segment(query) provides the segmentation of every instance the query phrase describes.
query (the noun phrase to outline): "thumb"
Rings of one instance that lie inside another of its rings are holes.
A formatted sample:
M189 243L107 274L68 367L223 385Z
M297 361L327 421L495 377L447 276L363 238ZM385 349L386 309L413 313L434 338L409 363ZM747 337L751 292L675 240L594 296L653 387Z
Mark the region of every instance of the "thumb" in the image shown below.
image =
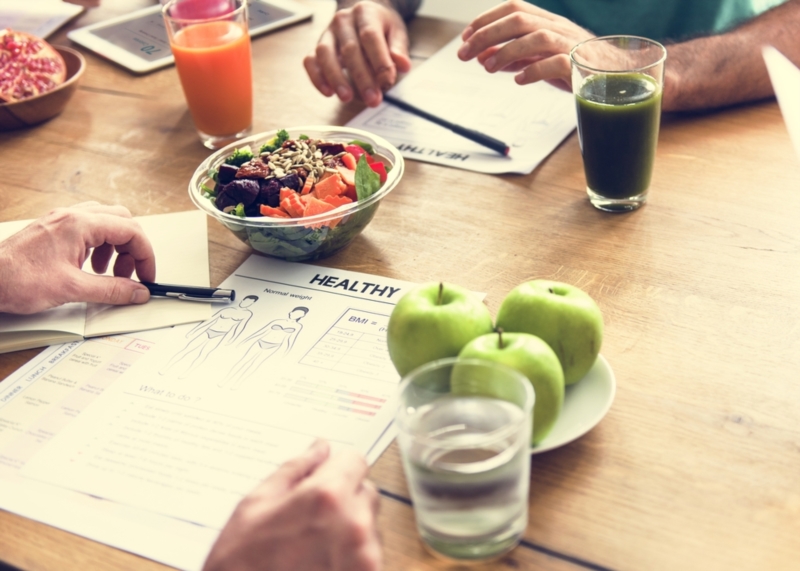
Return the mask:
M107 276L97 276L79 270L76 277L77 289L76 299L69 299L65 301L81 301L101 303L115 305L142 304L148 301L150 297L149 290L138 282L128 278Z
M281 493L292 488L310 475L322 464L328 459L330 452L330 445L325 441L319 438L302 454L284 463L269 477L256 488L253 494L270 494Z

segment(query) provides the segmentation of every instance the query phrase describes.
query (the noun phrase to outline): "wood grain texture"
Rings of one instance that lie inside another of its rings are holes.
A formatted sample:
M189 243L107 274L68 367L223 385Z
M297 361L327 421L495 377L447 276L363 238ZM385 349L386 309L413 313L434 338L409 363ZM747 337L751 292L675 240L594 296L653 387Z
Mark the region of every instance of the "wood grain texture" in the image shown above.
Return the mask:
M490 176L409 161L403 181L384 201L370 227L345 250L316 264L415 281L446 280L487 294L486 302L494 315L507 291L524 280L546 277L577 284L597 300L607 324L603 352L618 376L617 400L602 423L579 441L532 459L530 518L525 544L500 561L474 569L578 569L651 570L796 569L800 560L800 255L800 168L776 104L770 101L705 114L664 117L649 205L631 214L611 215L593 209L586 198L578 140L573 134L531 175ZM197 141L173 67L139 78L85 51L89 66L80 87L62 116L36 128L0 135L2 221L34 217L54 207L89 200L126 204L136 216L192 209L185 185L207 152ZM344 105L315 93L300 64L329 20L333 4L306 0L317 10L314 20L253 41L256 84L255 131L296 125L343 124L362 109L358 102ZM0 559L23 569L157 569L157 564L8 513L0 512ZM397 450L394 444L372 469L371 477L385 492L381 520L386 570L457 569L428 555L419 543ZM215 221L209 221L211 283L217 285L248 256L248 249ZM419 62L460 31L460 25L421 18L412 24L414 62ZM78 27L147 2L107 2L71 24ZM37 353L29 351L0 356L0 379L7 376Z

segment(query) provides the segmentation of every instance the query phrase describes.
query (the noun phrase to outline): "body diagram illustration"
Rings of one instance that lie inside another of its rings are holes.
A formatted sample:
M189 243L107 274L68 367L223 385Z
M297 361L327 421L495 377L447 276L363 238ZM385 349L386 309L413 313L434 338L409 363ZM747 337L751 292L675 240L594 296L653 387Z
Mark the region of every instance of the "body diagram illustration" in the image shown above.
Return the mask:
M257 296L252 295L243 298L237 307L227 307L220 310L209 320L199 324L185 335L189 340L185 347L175 354L158 373L164 375L183 361L183 371L179 374L179 378L185 378L205 362L211 353L223 344L231 345L239 338L254 313L248 308L258 300Z
M255 374L266 361L273 357L282 357L290 351L303 327L300 321L309 311L307 307L296 307L288 313L287 318L277 319L271 321L242 341L240 345L247 346L247 350L241 359L217 386L223 387L230 385L231 390L239 389L243 382Z

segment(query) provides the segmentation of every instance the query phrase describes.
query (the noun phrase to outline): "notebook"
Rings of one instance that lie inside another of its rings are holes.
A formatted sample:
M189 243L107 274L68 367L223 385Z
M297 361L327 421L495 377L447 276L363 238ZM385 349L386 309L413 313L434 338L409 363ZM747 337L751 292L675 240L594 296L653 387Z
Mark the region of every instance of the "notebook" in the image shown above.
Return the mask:
M0 313L0 353L15 351L95 337L159 328L209 319L212 313L208 304L153 297L147 304L132 306L114 306L92 303L71 303L32 315L16 315ZM136 218L152 243L156 255L157 277L158 282L205 287L209 285L208 245L206 215L198 210ZM0 242L28 225L31 220L0 223ZM91 272L88 259L84 269Z

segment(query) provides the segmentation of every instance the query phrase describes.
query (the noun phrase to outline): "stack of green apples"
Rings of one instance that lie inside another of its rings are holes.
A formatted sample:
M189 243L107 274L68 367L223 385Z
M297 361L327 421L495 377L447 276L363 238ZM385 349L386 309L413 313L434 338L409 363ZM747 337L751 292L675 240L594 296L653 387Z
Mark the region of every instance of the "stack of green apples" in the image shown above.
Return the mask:
M390 357L400 375L404 376L416 368L435 360L450 357L482 359L501 363L522 372L530 380L535 392L532 444L536 445L544 439L555 424L563 406L565 387L577 382L587 374L599 354L603 333L603 320L599 307L588 294L575 286L555 281L533 280L519 285L510 292L501 303L495 325L487 307L469 290L448 283L430 283L419 286L400 299L391 315L388 327L387 340ZM484 387L486 394L494 394L493 387Z

